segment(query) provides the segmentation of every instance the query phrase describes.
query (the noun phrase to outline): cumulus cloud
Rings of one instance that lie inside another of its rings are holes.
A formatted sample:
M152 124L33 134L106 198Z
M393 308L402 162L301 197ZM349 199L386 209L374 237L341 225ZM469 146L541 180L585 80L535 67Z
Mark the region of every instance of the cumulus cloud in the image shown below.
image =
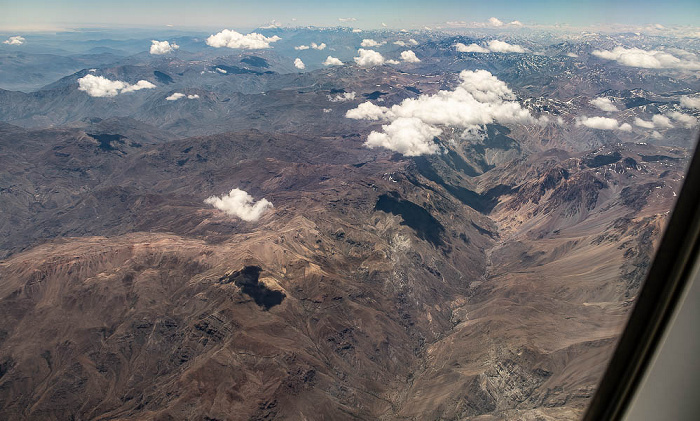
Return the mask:
M215 48L226 47L234 49L262 49L271 48L270 44L280 40L281 38L277 36L267 37L258 33L250 33L244 35L233 30L224 29L220 32L207 38L206 44Z
M619 111L618 109L612 102L609 98L602 97L598 97L590 101L590 104L606 112L614 112Z
M676 49L672 52L682 57L680 58L666 51L654 50L644 50L637 48L616 47L611 50L596 50L592 52L594 56L609 60L613 60L620 64L625 66L654 69L700 70L700 62L695 54L682 50Z
M698 124L698 119L693 116L682 113L677 111L672 111L674 112L667 113L667 116L680 123L686 128L692 128Z
M452 91L440 91L433 95L422 94L416 98L409 98L391 107L378 106L370 102L360 104L346 113L346 118L372 120L385 120L391 123L382 126L382 132L371 132L366 144L369 148L380 146L411 156L438 152L432 138L440 134L441 130L437 126L442 125L471 130L477 130L487 124L498 122L504 124L521 124L534 123L535 119L517 102L514 94L506 84L486 70L462 71L460 75L461 83Z
M314 42L311 43L311 48L314 49L319 50L323 50L325 49L327 45L324 43L317 44Z
M150 48L150 54L155 55L161 55L166 54L172 52L177 49L179 49L179 47L176 43L172 43L172 44L167 41L162 41L152 40L152 44Z
M488 19L488 23L492 26L497 27L503 26L504 24L503 22L495 17L492 17Z
M330 95L328 95L328 100L331 102L344 102L354 100L356 97L356 92L343 92L345 93L341 93L334 96Z
M457 43L454 45L455 49L459 52L486 53L494 52L505 53L524 53L525 49L519 45L510 44L506 42L497 40L490 40L485 48L474 43L467 45L461 43Z
M371 149L381 147L395 151L407 156L417 156L425 154L433 154L439 151L439 147L432 139L441 134L442 130L425 123L420 118L409 118L401 117L386 125L382 125L382 132L373 131L368 137L365 146Z
M363 30L359 29L356 28L351 31L354 33L361 33L362 31Z
M580 56L577 54L572 52L568 52L567 54L566 52L566 56L573 58L577 58Z
M416 45L420 44L416 40L411 38L407 41L405 41L399 40L394 42L393 44L404 47L410 45Z
M123 88L120 93L124 93L136 91L144 89L152 89L156 87L154 84L148 81L144 80L140 80L135 84L134 85L126 84L126 87Z
M294 49L297 50L308 50L310 47L307 45L298 45L300 46L295 46Z
M294 66L298 69L305 69L305 65L301 59L300 58L296 58L294 61Z
M516 20L506 23L495 17L491 17L488 20L479 22L453 21L446 22L446 26L457 27L486 28L491 28L514 27L521 27L523 26L522 22Z
M493 52L510 53L524 53L525 49L519 45L515 45L507 43L502 41L496 40L491 40L488 44L489 50Z
M361 43L361 47L378 47L383 45L387 42L384 41L382 42L378 42L373 39L364 39Z
M325 66L339 66L343 65L343 63L340 59L333 57L329 55L326 59L322 64Z
M17 45L17 46L21 45L25 43L25 38L21 36L12 36L7 39L8 40L3 41L3 44L13 45Z
M640 118L635 118L634 124L639 127L650 129L664 129L673 128L673 125L668 117L663 115L654 115L651 120L652 121L647 121Z
M165 98L165 99L169 101L174 101L178 100L182 98L193 99L198 99L199 95L198 94L194 94L186 95L182 93L176 92Z
M700 109L700 96L693 97L689 96L684 96L680 98L680 103L681 107L692 109Z
M385 107L380 107L368 101L358 105L356 108L347 111L346 116L348 118L354 119L375 120L382 120L389 119L393 114Z
M457 51L460 52L486 53L488 53L491 51L489 49L482 47L474 43L473 43L469 45L465 45L464 43L456 43L454 46Z
M582 125L591 128L601 130L612 130L631 131L631 127L628 123L624 123L620 125L618 121L613 118L601 117L584 117L576 120L576 125L578 126Z
M224 69L222 69L218 67L216 67L215 70L222 74L227 74L227 71Z
M89 74L77 80L79 85L78 90L86 92L89 95L93 97L112 97L121 93L125 93L145 89L152 89L156 87L154 84L145 80L140 80L134 85L121 81L113 81L101 76L97 76Z
M360 48L358 51L359 56L353 58L355 62L359 65L364 67L368 67L380 65L384 64L385 60L383 56L380 53L373 50L368 50Z
M273 207L272 203L263 198L254 203L254 198L246 192L240 189L236 188L231 190L228 194L220 197L212 196L204 200L204 203L211 205L218 209L223 211L228 215L237 217L245 221L256 221L266 212Z
M348 17L350 18L339 18L337 19L341 22L353 22L357 21L357 19L353 17Z
M403 61L411 63L416 63L421 62L421 61L412 50L407 50L402 52L400 56Z

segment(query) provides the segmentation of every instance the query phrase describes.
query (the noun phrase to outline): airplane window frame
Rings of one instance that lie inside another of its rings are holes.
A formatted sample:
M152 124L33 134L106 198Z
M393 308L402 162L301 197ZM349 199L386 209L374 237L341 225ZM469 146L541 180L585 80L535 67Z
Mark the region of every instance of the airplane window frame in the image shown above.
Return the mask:
M697 135L694 153L686 173L686 177L662 238L628 321L621 335L612 357L583 418L583 421L618 420L623 418L652 361L685 290L692 280L693 265L700 260L700 189L700 135Z

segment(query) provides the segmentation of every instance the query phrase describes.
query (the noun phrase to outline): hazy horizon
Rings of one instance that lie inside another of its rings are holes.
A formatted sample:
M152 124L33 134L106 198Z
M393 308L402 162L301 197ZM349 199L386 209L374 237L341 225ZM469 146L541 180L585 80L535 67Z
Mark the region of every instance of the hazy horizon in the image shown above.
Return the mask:
M160 0L147 3L126 0L118 3L77 1L53 2L36 0L6 5L0 21L0 31L48 31L98 28L113 29L132 27L168 27L192 30L229 27L248 30L273 25L288 27L301 26L333 27L344 26L368 30L375 29L429 29L470 28L502 28L527 26L542 27L588 27L617 25L643 28L650 25L661 27L696 26L700 15L700 4L692 1L682 1L669 4L647 1L619 1L613 4L604 1L574 2L535 1L517 2L499 0L487 2L439 0L428 3L414 0L400 1L371 1L363 0L338 4L329 4L315 0L299 0L286 2L277 0L255 3L236 2L228 3L217 1L200 4L178 1L165 2Z

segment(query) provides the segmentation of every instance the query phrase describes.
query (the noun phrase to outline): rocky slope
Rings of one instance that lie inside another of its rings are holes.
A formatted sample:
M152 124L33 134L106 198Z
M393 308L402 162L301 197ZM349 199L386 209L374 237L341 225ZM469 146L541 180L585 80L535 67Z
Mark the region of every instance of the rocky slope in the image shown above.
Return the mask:
M624 322L680 184L688 152L682 149L629 143L586 152L556 150L529 155L513 137L497 138L497 126L488 138L431 158L406 158L362 148L360 138L314 138L249 131L160 143L131 127L129 136L72 129L29 131L2 125L3 159L3 259L0 270L0 416L9 419L425 419L576 419L588 402ZM271 201L275 207L255 223L236 220L203 203L204 198L238 187Z

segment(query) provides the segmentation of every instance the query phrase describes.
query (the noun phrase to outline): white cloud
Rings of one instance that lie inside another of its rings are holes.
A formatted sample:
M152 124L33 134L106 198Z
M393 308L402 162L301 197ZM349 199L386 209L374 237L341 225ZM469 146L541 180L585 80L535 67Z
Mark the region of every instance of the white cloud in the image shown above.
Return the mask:
M598 108L603 111L608 112L615 112L619 110L612 102L609 98L602 97L598 97L590 101L590 104Z
M519 45L515 45L507 43L502 41L496 40L492 40L488 42L488 47L492 52L511 53L524 53L525 49Z
M631 131L631 126L627 123L623 123L621 126L615 118L599 117L584 117L576 120L576 126L582 125L591 128L601 130L612 130Z
M647 121L640 118L635 118L634 124L639 127L650 129L669 129L674 127L669 117L662 115L659 114L652 116L651 121Z
M337 19L341 22L353 22L357 21L357 19L353 17L348 17L350 18L339 18Z
M237 217L245 221L256 221L266 212L273 207L272 203L263 198L255 203L253 197L246 192L237 188L231 190L228 194L220 197L212 196L204 200L204 203L211 205L218 209L223 211L228 215Z
M17 45L17 46L21 45L25 43L25 38L21 36L12 36L7 39L8 40L3 41L3 44L13 45Z
M469 45L466 45L462 43L457 43L454 45L455 49L459 52L486 53L492 52L507 53L524 53L525 49L519 45L515 45L497 40L492 40L488 42L487 47L483 47L473 43Z
M366 67L380 65L384 64L385 60L383 56L380 53L373 50L368 50L360 48L358 50L359 56L353 58L356 63L361 66Z
M693 97L689 96L684 96L680 98L680 105L685 108L696 109L700 109L700 96Z
M512 21L507 25L522 27L523 25L520 21L516 20Z
M170 101L174 101L178 100L182 98L193 99L198 99L199 95L198 94L194 94L186 95L182 93L180 93L176 92L165 98L166 100Z
M344 102L354 100L356 97L356 92L343 92L345 93L341 93L334 96L330 95L328 95L328 100L331 102Z
M136 91L144 89L152 89L156 87L154 84L148 81L144 80L139 80L136 84L132 85L127 84L127 86L126 87L122 89L120 93L124 93Z
M385 60L385 64L390 64L394 65L399 64L401 63L397 60L391 59L387 59L389 60Z
M152 40L152 44L150 48L150 54L155 55L159 55L166 54L172 52L180 47L175 43L170 44L168 41L162 41Z
M637 117L636 119L635 117L634 123L636 126L649 129L653 129L655 124L651 121L647 121Z
M224 69L222 69L218 67L216 67L215 70L222 74L227 74L227 71Z
M407 41L399 40L392 43L395 45L401 46L404 47L411 45L416 45L420 44L414 39L410 39Z
M354 119L375 120L382 120L389 119L393 114L385 107L380 107L368 101L358 105L356 108L347 111L346 116L348 118Z
M652 123L653 121L655 127L658 128L673 128L673 126L671 123L669 118L663 115L654 115L652 118Z
M567 54L566 52L566 56L573 58L577 58L580 56L577 54L572 52L568 52Z
M677 111L672 111L674 112L667 113L667 116L680 123L686 128L692 128L698 124L698 119L693 116L682 113Z
M314 49L319 50L323 50L328 46L324 43L322 43L318 44L314 42L313 42L309 45L311 46L306 45L302 45L296 46L293 48L296 50L307 50L311 48Z
M376 105L370 102L360 104L346 113L346 118L373 120L386 120L392 123L402 119L396 126L388 125L383 126L384 133L373 132L368 138L369 146L376 146L401 148L401 153L412 155L437 152L431 138L437 135L441 130L434 126L443 125L470 130L478 129L484 125L496 122L504 124L526 124L535 122L529 111L521 107L514 94L506 84L486 70L464 71L460 73L461 83L452 91L440 91L433 95L423 94L416 98L409 98L389 108ZM421 124L406 120L417 119ZM428 130L422 125L426 125L435 130ZM412 142L406 141L410 134Z
M269 29L280 28L281 26L281 24L274 19L267 25L259 27L261 28L259 29Z
M157 87L153 84L145 80L140 80L134 85L121 81L113 81L101 76L97 76L89 74L77 80L79 85L78 90L86 92L89 95L93 97L112 97L121 93L125 93L145 89L151 89Z
M339 66L343 65L343 63L340 59L333 57L329 55L326 59L322 64L325 66Z
M503 26L504 24L504 23L495 17L492 17L488 19L488 23L492 26L497 27Z
M637 48L632 48L616 47L611 50L596 50L592 52L593 55L608 60L613 60L620 64L625 66L656 69L663 69L700 70L700 62L695 54L682 50L675 49L673 52L681 57L681 59L668 52L657 50L644 50Z
M294 61L294 66L298 69L305 69L305 65L301 59L300 58L296 58Z
M363 31L360 29L356 29L358 28L354 29L351 31L354 33L360 33Z
M425 154L433 154L439 151L439 147L432 139L441 134L442 130L425 123L421 119L410 117L401 117L386 125L382 125L382 132L373 131L368 137L365 146L371 149L378 147L383 147L387 149L395 151L407 156L417 156Z
M459 52L463 52L484 53L488 53L491 51L488 49L480 46L474 43L470 44L471 45L466 45L462 43L458 43L454 45L455 49Z
M176 92L177 93L174 93L165 98L166 100L171 101L175 101L181 98L185 97L185 94Z
M325 109L324 107L323 111L324 113L328 113L332 112L332 109Z
M361 43L361 47L378 47L383 45L387 42L378 42L373 39L363 39L363 41Z
M281 38L277 36L267 37L261 34L255 33L251 33L244 35L233 30L224 29L220 32L207 38L206 44L215 48L226 47L234 49L263 49L270 48L270 43L272 43L280 40Z
M402 52L400 56L403 61L411 63L416 63L421 62L421 61L412 50L407 50Z

